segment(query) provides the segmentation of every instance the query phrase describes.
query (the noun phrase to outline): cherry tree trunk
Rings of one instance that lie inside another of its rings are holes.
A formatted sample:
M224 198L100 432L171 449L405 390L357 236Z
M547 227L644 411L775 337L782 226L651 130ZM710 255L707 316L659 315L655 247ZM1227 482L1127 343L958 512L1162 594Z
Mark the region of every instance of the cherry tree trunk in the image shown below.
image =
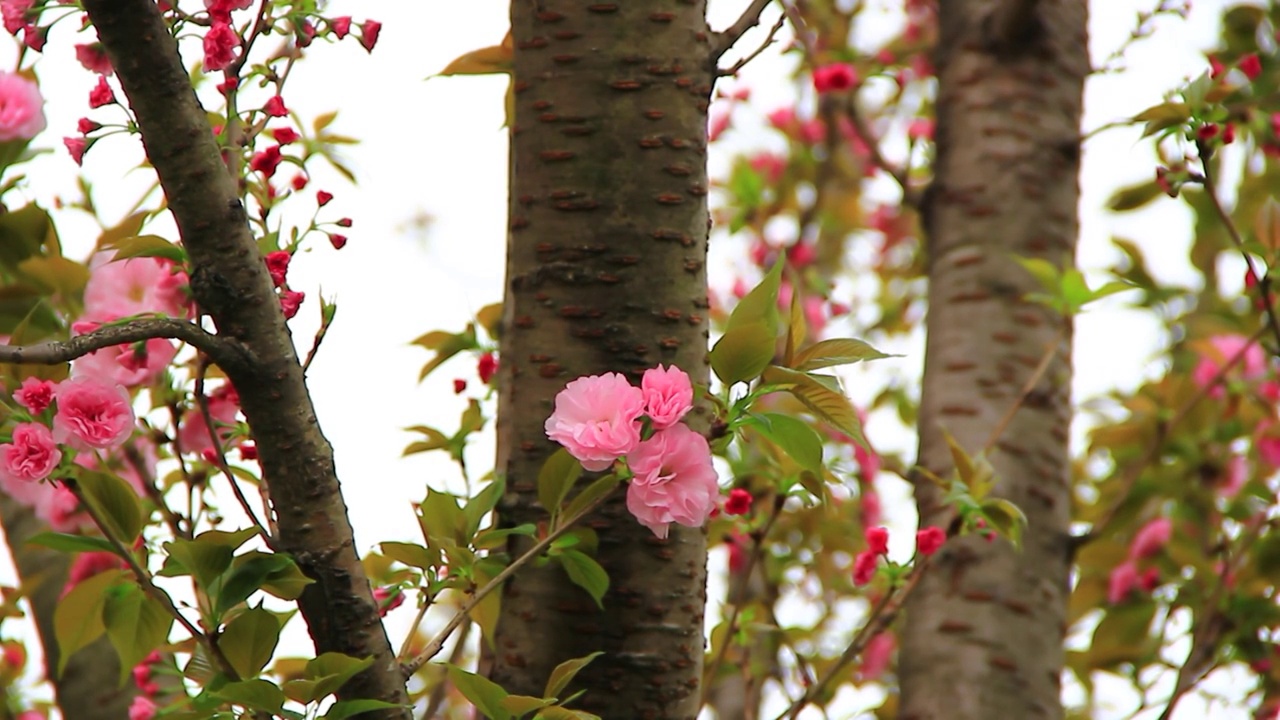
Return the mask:
M1076 240L1082 86L1088 70L1085 3L1075 0L949 0L940 3L936 169L923 209L928 241L930 286L926 364L922 393L919 464L942 477L952 472L944 429L971 453L982 449L1048 352L1053 356L990 454L999 479L996 492L1022 508L1029 521L1022 549L972 536L948 543L908 604L900 660L901 720L1055 719L1063 716L1060 694L1065 608L1070 567L1068 430L1070 421L1070 319L1023 298L1042 289L1012 258L1041 258L1060 266L1072 263ZM921 480L915 487L922 523L946 525L952 516L936 486Z
M638 382L642 371L659 364L680 366L697 383L707 383L707 293L705 266L707 236L706 113L713 76L704 0L652 3L587 0L520 0L511 4L514 62L509 237L498 421L498 472L506 476L509 491L498 511L506 525L546 520L536 498L537 471L555 448L543 431L556 395L571 379L618 371ZM522 570L505 586L490 676L510 692L539 696L553 668L563 660L603 651L571 687L588 691L575 705L606 718L693 719L700 706L706 548L705 531L673 525L668 540L659 540L626 512L621 491L585 523L599 534L598 559L611 580L602 608L570 581L558 563ZM705 414L690 417L695 428L705 429ZM519 553L528 543L522 538L510 550Z

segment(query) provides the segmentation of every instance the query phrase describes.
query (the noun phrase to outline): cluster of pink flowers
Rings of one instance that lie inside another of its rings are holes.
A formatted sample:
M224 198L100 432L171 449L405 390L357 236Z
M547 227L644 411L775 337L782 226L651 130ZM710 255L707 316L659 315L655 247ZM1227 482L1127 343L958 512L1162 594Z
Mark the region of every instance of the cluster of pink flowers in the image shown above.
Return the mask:
M187 291L188 277L170 261L158 258L135 258L115 262L112 251L96 253L90 261L90 278L84 293L85 312L72 326L73 335L86 334L105 324L136 315L157 314L183 318L190 316L191 306ZM73 376L96 378L129 387L147 385L159 376L172 362L178 348L172 340L152 339L145 342L108 347L82 357L73 363Z
M1152 565L1142 572L1139 567L1139 562L1159 555L1172 536L1172 524L1170 520L1162 517L1150 521L1136 533L1131 543L1126 561L1112 570L1110 574L1108 588L1108 601L1113 604L1121 603L1133 591L1139 588L1149 593L1161 583L1158 569Z
M287 282L287 275L292 256L290 252L283 250L278 250L267 254L264 259L266 265L274 286L278 291L278 297L281 307L286 319L291 319L296 315L305 297L305 293L290 289Z
M866 527L863 534L868 547L857 555L854 562L853 581L855 585L862 586L871 582L875 575L881 557L887 556L889 534L885 527ZM946 541L946 534L942 529L935 526L927 526L916 533L916 551L919 556L930 556L937 552Z
M10 73L0 72L0 142L27 141L46 128L46 120L43 110L43 99L36 83L22 76Z
M546 436L564 446L589 471L604 471L624 456L633 475L627 492L627 509L659 538L666 538L671 522L699 528L715 509L719 491L707 440L680 421L693 407L693 389L688 375L678 368L658 366L645 371L639 389L618 373L584 377L572 381L556 397L555 410L545 423ZM647 417L654 433L647 439L642 438L642 417Z

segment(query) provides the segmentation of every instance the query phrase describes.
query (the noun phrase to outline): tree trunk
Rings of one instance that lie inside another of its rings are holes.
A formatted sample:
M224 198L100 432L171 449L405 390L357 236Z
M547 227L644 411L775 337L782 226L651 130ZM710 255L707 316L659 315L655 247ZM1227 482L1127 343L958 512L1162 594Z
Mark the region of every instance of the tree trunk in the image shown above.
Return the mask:
M512 29L515 48L510 221L496 467L508 480L509 493L499 511L507 526L546 519L534 492L538 470L554 448L542 429L557 392L576 377L614 371L638 380L645 368L671 363L688 372L695 384L707 382L707 292L705 269L707 232L706 113L713 77L705 0L653 3L582 0L513 1ZM493 655L492 678L511 692L540 696L550 672L561 660L603 651L573 686L588 691L576 705L607 718L695 718L700 704L706 547L705 532L673 525L668 540L658 540L626 512L621 492L585 523L599 534L598 559L611 578L601 611L556 563L519 572L505 588ZM528 544L522 538L511 550L516 554ZM705 429L705 414L691 421Z
M117 653L105 636L77 652L69 661L60 677L56 672L60 652L55 639L53 619L54 612L67 578L71 556L66 553L27 544L29 538L48 529L35 516L32 511L6 496L0 494L0 523L21 582L29 588L28 601L43 650L45 673L52 681L58 706L64 718L80 720L116 720L127 717L127 710L138 690L131 681L121 687Z
M1063 267L1071 265L1076 238L1082 87L1088 70L1085 3L1075 0L950 0L939 3L941 36L938 49L937 156L934 182L926 196L924 211L930 262L928 337L920 419L919 465L946 478L952 464L942 430L949 431L968 452L980 451L1048 351L1055 355L990 453L999 479L996 492L1021 507L1029 519L1022 549L972 536L949 542L909 602L900 658L902 720L1061 719L1062 639L1070 562L1069 537L1070 474L1068 449L1071 320L1022 298L1043 288L1013 261L1015 256L1041 258ZM922 524L948 524L951 516L937 487L921 480L915 489Z

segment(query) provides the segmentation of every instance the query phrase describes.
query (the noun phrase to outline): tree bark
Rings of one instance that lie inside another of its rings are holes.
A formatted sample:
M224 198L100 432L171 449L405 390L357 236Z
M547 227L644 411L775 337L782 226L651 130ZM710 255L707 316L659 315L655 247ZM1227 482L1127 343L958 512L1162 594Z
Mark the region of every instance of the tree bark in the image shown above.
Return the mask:
M507 478L509 491L499 511L506 525L545 520L535 489L538 470L554 448L543 431L557 392L576 377L614 371L638 380L644 369L660 364L679 365L696 383L707 383L707 292L705 268L707 234L706 113L714 76L704 0L656 3L543 0L511 3L515 50L509 245L498 421L498 471ZM672 525L669 539L660 541L627 513L620 493L585 523L599 534L598 558L612 581L601 610L554 564L520 571L505 587L490 676L510 692L540 696L551 670L562 660L603 651L573 685L588 691L576 705L606 718L691 719L698 714L703 647L706 544L705 531ZM523 538L510 549L515 554L528 545ZM704 414L691 421L704 430Z
M930 266L928 338L920 420L919 465L945 478L952 469L944 428L970 453L981 449L1047 351L1055 353L1052 362L1002 434L991 455L999 480L996 492L1021 507L1029 519L1022 549L972 536L949 542L908 604L900 658L902 720L952 720L1061 718L1062 639L1070 562L1069 538L1070 474L1069 456L1071 320L1022 298L1043 288L1013 261L1014 256L1042 258L1062 267L1071 266L1076 239L1082 88L1088 69L1085 4L1076 0L951 0L939 3L941 36L938 51L937 156L934 182L926 194L924 211ZM951 517L937 486L920 480L915 491L922 524L947 524Z
M5 495L0 495L0 520L11 555L21 581L29 590L27 597L43 650L45 674L51 681L62 717L80 720L116 720L127 717L128 708L137 691L133 683L120 684L118 655L105 636L77 652L70 660L60 677L56 672L60 655L55 636L53 621L54 612L67 578L71 556L66 553L27 544L29 538L47 529L30 510Z
M320 430L303 372L270 279L250 229L237 186L223 164L204 111L197 100L171 34L153 0L85 0L84 5L120 81L139 126L148 158L155 168L190 261L191 290L202 312L210 315L223 341L243 347L253 359L221 366L237 390L258 449L278 528L275 548L292 556L304 573L315 580L298 601L318 653L334 651L357 657L373 657L374 665L347 683L339 694L345 699L370 698L408 705L404 679L378 615L369 582L355 551L356 546L336 475L331 446ZM405 719L412 717L407 708L369 713L369 717Z

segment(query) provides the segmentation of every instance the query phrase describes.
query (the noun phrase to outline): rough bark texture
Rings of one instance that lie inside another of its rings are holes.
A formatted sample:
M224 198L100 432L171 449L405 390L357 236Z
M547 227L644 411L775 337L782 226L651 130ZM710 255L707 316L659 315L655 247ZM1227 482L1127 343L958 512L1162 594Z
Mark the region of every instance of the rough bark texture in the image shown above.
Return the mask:
M59 655L53 624L53 615L68 574L71 558L67 553L25 544L29 538L48 529L31 511L6 496L0 495L0 520L10 552L22 583L30 588L28 600L44 652L45 675L52 679L57 702L63 717L79 720L116 720L127 717L129 706L137 691L132 682L120 686L118 656L105 636L77 652L69 661L61 676L56 674Z
M1085 3L1075 0L1016 1L1012 12L989 0L950 0L941 3L936 178L926 197L925 218L930 254L928 338L920 424L920 465L945 478L952 464L941 432L945 427L969 452L980 450L1052 343L1057 354L1000 439L991 457L1000 479L997 492L1022 508L1030 520L1022 550L972 537L950 542L909 603L900 659L902 720L1061 719L1062 637L1069 568L1069 487L1068 440L1071 331L1069 321L1021 297L1042 288L1011 257L1038 257L1060 264L1071 263L1076 239L1082 86L1087 71ZM937 487L920 481L915 491L923 523L946 524L950 518ZM1026 22L1015 20L1027 8Z
M553 449L542 428L556 393L575 377L616 370L638 381L643 370L661 363L679 365L699 384L707 381L707 297L705 266L707 233L706 112L712 80L704 0L656 3L544 0L512 3L515 80L510 221L497 466L511 489L500 510L504 524L536 522L547 517L535 498L537 470ZM573 686L588 690L577 705L607 718L692 719L699 710L705 595L705 532L672 525L669 540L658 540L627 513L620 494L586 522L599 533L599 559L612 580L602 611L554 565L521 571L505 588L490 675L510 692L539 695L553 667L565 659L604 650Z
M343 687L344 698L375 698L397 703L408 703L403 678L379 618L366 575L360 565L335 470L331 446L321 433L299 361L233 179L229 176L177 52L176 45L153 0L87 0L83 3L107 52L139 124L147 156L155 167L190 260L192 292L202 311L211 316L223 340L239 344L254 356L252 363L228 363L223 368L237 389L257 445L278 525L277 549L290 554L308 576L316 580L298 602L318 652L335 651L358 657L374 657L374 665ZM408 709L370 713L369 717L410 718Z

